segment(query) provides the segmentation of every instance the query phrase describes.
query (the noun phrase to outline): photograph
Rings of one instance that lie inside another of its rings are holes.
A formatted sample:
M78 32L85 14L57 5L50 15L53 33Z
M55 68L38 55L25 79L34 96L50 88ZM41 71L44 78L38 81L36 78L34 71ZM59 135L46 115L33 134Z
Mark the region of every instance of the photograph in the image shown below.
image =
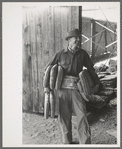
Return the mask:
M3 2L3 42L3 54L4 58L3 62L4 70L4 84L10 92L10 96L6 96L7 92L6 87L4 87L3 110L3 146L6 147L86 147L120 147L120 80L120 7L120 3L115 1L109 2L104 2L24 2L19 3L15 2ZM7 79L6 78L9 74L10 76L14 73L16 75L15 80L11 85L12 80ZM20 143L18 143L13 139L8 140L10 133L19 139ZM11 58L12 60L11 64L15 59L14 65L12 67L7 67ZM9 47L10 41L15 48ZM13 91L15 91L15 95L11 98ZM19 71L13 71L17 67ZM11 29L10 33L6 31ZM11 71L10 75L7 71ZM14 113L14 117L13 115L9 113ZM12 122L8 123L10 119ZM17 8L19 13L17 14ZM8 80L9 84L6 84ZM12 84L15 86L12 88ZM13 108L13 103L15 103ZM12 106L11 108L7 107Z

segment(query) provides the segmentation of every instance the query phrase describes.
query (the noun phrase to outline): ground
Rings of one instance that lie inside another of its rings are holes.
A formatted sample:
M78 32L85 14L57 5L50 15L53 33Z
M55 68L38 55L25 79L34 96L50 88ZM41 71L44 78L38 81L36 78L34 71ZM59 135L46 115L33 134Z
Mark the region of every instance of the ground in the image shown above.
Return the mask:
M57 118L50 118L50 117L47 119L44 118L43 114L38 114L23 112L23 144L30 144L28 145L35 144L39 144L37 145L46 144L62 144L62 138L60 129ZM88 119L91 130L91 143L94 144L117 144L116 129L117 131L117 111L116 104L110 104L113 102L111 102L104 107L102 109L93 111L88 113ZM72 129L73 141L76 143L74 144L78 144L78 138L77 134L75 116L73 116L72 125ZM110 101L116 101L116 99L114 99Z

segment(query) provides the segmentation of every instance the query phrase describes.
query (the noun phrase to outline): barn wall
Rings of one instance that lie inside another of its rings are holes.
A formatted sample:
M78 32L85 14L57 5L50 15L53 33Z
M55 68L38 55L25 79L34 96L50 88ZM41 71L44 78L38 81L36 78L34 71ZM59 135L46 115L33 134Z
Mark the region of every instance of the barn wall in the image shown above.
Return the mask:
M79 7L75 6L61 7L59 6L53 7L40 7L40 9L23 7L23 20L22 24L23 50L23 109L29 111L42 113L43 111L44 100L43 85L43 79L44 69L46 65L54 54L55 53L67 45L67 44L64 38L67 32L75 28L79 28L79 24L81 20L79 20ZM93 36L100 32L101 33L94 37L95 44L90 40L82 44L82 48L86 50L90 55L93 54L93 49L95 52L93 57L98 57L106 51L105 46L111 43L117 39L116 35L105 29L94 22L94 29ZM82 18L82 32L86 37L91 38L91 19ZM110 28L111 29L110 23L103 21L97 21L100 23ZM115 44L106 49L111 52L112 52L114 48ZM116 23L111 23L113 29L111 30L116 30ZM82 43L86 40L83 36L82 38ZM104 30L103 32L100 31Z
M43 79L44 69L46 65L54 54L56 52L66 46L66 42L64 39L66 32L79 27L79 7L74 6L64 7L60 7L56 6L58 7L41 7L40 9L23 7L23 12L22 32L23 42L23 110L42 113L43 111L44 100L43 85Z

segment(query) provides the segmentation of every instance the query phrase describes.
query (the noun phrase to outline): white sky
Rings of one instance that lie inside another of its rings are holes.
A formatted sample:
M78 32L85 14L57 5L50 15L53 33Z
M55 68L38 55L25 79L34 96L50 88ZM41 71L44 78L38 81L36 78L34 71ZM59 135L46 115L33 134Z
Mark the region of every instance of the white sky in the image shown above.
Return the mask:
M49 5L52 6L82 6L82 16L84 17L88 17L96 19L107 20L114 22L112 21L117 22L119 18L119 14L120 4L119 2L70 2L66 3L68 2L63 3L65 2L60 2L56 3L56 2L39 3L35 3L29 2L31 3L23 3L23 6L27 6L30 7L28 6L32 7L35 6L40 9L40 7ZM105 13L105 17L104 15Z
M117 5L113 6L113 5L107 7L99 5L100 6L94 6L91 8L92 7L82 6L82 11L83 9L82 14L82 16L85 17L89 17L94 19L98 19L99 21L99 19L107 21L107 20L111 22L117 22L119 19L119 14L118 16L119 12L119 7Z

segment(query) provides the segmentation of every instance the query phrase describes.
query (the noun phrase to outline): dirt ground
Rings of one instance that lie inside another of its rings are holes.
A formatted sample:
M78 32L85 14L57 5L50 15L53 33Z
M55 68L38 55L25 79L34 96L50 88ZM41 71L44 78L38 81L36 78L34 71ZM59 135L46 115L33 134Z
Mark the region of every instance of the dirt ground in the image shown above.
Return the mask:
M47 119L44 118L43 114L38 114L23 112L23 136L22 141L23 139L23 144L29 145L34 144L39 144L37 145L46 144L62 144L62 137L60 129L57 118L50 118L50 117ZM116 131L117 133L117 109L116 104L112 104L111 105L112 101L116 101L116 97L115 99L111 100L111 102L104 107L102 109L93 111L88 113L88 120L90 125L91 131L91 144L117 144ZM76 143L74 144L78 144L78 137L76 127L76 118L77 117L73 116L72 125L72 131L73 141Z

